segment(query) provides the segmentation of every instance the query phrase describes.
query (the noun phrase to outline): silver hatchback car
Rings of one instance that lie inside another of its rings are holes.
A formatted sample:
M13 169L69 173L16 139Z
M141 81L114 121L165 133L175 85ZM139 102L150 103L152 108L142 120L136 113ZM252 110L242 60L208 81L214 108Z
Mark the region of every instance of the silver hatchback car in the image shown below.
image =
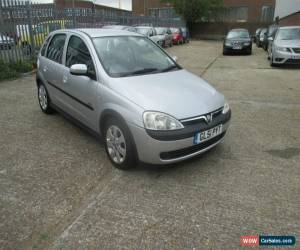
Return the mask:
M39 104L44 113L49 114L55 110L67 115L88 129L102 136L109 159L117 168L126 169L133 166L139 161L154 164L166 164L176 162L190 158L206 151L215 146L222 141L228 128L231 116L231 112L229 106L222 95L202 79L190 73L177 64L175 58L170 57L163 49L145 36L121 30L97 29L83 29L81 30L60 30L53 32L46 38L38 57L37 83Z

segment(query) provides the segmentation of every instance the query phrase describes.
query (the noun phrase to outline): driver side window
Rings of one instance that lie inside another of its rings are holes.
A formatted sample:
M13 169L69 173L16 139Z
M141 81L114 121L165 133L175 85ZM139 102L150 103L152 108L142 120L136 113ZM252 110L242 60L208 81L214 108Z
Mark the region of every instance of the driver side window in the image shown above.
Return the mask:
M96 74L94 64L92 58L88 49L86 45L82 39L76 36L72 36L69 40L66 56L66 66L70 68L72 65L77 64L83 64L87 65L88 73L88 75L91 79L96 80Z

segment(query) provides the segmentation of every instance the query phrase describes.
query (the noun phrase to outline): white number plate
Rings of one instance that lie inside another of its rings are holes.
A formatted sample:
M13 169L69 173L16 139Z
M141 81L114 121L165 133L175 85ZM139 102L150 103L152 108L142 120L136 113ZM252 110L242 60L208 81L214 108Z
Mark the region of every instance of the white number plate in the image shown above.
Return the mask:
M243 48L240 46L233 46L233 49L236 50L241 50Z
M205 141L215 137L219 135L223 132L223 125L221 124L211 129L195 134L194 139L194 144L199 144Z

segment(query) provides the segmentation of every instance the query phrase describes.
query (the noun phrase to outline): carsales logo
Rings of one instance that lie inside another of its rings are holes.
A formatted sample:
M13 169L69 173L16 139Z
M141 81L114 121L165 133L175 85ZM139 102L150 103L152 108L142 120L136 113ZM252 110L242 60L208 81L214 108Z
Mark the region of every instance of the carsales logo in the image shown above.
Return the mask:
M259 236L241 236L240 239L240 245L244 247L257 246L259 246Z

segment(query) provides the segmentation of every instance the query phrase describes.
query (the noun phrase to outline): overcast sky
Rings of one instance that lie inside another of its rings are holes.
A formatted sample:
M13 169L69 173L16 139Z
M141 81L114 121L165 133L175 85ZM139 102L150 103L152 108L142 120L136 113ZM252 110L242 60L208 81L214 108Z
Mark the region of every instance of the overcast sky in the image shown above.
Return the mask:
M96 2L94 3L110 6L119 8L119 0L94 0ZM132 8L131 0L120 0L121 6L121 8L129 10L133 9ZM50 3L53 3L53 0L32 0L32 2Z

